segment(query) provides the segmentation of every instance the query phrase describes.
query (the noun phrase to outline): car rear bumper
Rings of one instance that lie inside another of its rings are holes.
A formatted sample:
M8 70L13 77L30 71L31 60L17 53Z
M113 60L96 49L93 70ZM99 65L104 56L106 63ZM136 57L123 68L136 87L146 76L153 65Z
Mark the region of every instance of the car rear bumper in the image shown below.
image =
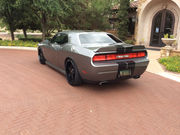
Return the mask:
M147 67L149 63L149 60L146 58L139 58L135 60L132 59L128 60L122 60L115 63L105 63L91 64L91 66L86 70L86 74L81 74L82 79L91 81L96 82L108 81L120 79L127 78L131 78L135 77L140 76L145 72ZM131 70L131 74L130 76L120 77L118 76L120 71L124 71L122 70Z

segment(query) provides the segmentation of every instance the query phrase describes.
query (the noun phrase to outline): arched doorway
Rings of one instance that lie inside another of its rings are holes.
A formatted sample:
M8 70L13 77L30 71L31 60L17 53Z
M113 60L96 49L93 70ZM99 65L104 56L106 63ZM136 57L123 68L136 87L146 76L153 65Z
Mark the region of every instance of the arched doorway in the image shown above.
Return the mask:
M165 46L162 42L161 38L164 37L164 34L169 34L169 35L173 34L174 28L175 19L174 14L169 10L165 9L160 11L154 16L152 24L151 36L151 40L150 45L156 47L161 47Z

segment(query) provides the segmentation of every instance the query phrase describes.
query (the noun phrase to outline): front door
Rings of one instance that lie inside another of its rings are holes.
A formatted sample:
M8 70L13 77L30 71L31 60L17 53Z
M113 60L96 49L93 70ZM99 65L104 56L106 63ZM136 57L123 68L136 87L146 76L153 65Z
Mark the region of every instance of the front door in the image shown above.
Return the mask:
M163 38L165 33L166 34L172 35L174 30L174 26L175 20L174 14L170 11L166 9L165 9L160 11L154 16L153 20L152 25L151 40L150 45L156 47L161 47L165 46L162 42L161 38Z
M47 47L46 45L45 52L45 57L47 61L54 65L55 65L56 59L56 57L54 47L55 42L56 38L60 35L58 34L56 34L51 40L51 41L48 45Z
M52 62L53 62L52 64L57 67L62 69L64 68L64 64L63 57L64 59L63 52L63 48L68 41L68 35L64 33L60 33L58 34L52 39L51 44L53 52L53 56L52 54L53 57Z

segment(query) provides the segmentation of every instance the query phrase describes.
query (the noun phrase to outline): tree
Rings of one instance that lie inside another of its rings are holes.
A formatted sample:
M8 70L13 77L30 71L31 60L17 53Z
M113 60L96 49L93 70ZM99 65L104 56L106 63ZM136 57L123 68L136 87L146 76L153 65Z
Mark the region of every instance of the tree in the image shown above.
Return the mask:
M109 17L108 16L110 12L109 12L111 8L111 5L112 1L110 0L91 0L89 3L89 7L87 9L87 14L89 14L89 18L87 15L86 20L87 18L86 22L89 22L90 26L90 29L95 30L93 29L101 30L105 30L110 27L109 21Z
M72 7L69 7L72 9L64 18L62 22L64 25L71 29L91 30L105 30L110 27L108 15L111 7L111 0L76 0L72 5L68 4Z
M57 26L58 22L59 22L58 19L59 16L62 16L66 14L65 9L67 10L68 8L65 0L32 0L30 4L34 14L37 16L39 23L40 21L42 32L42 39L44 40L46 36L47 34L48 36L48 30L53 27L56 26Z
M33 16L29 17L25 16L27 15L22 14L21 18L16 22L15 27L17 29L22 29L23 33L25 38L27 38L27 31L28 29L33 30L40 30L41 32L41 26L39 22L37 21L33 21L38 19L36 17L36 16L31 15Z
M32 8L31 10L30 5L28 5L23 2L17 0L18 2L17 1L18 6L17 8L17 12L19 12L19 16L17 17L15 21L16 21L15 26L16 29L22 29L23 31L24 37L27 38L27 32L25 32L29 29L34 30L41 30L40 22L36 20L38 20L37 18L33 13Z
M10 31L11 35L11 39L13 40L15 39L14 34L15 29L16 31L15 25L15 21L19 15L17 11L17 7L16 0L0 0L0 16L3 22L4 23L8 26L6 26Z
M129 19L128 15L129 17L128 10L130 5L130 1L128 0L120 0L120 5L118 13L119 24L118 25L118 33L119 37L121 40L125 40L128 34L128 27Z
M110 26L108 18L109 11L111 6L112 0L0 0L0 16L11 32L12 40L14 40L14 31L17 29L22 29L25 37L27 37L26 30L29 29L37 30L37 29L42 31L42 39L44 40L46 36L48 36L52 31L56 30L61 31L63 26L63 28L71 29L94 30L104 30Z

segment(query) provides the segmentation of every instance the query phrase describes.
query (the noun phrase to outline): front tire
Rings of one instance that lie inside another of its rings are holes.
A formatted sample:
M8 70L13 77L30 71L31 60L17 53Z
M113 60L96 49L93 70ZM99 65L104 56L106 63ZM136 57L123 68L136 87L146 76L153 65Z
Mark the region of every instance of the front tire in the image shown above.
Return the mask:
M46 60L44 56L42 51L40 49L38 54L39 60L39 62L44 65L46 64Z
M66 73L66 77L69 84L73 86L78 86L82 84L82 80L79 73L78 69L75 63L70 59L68 59L65 64Z

